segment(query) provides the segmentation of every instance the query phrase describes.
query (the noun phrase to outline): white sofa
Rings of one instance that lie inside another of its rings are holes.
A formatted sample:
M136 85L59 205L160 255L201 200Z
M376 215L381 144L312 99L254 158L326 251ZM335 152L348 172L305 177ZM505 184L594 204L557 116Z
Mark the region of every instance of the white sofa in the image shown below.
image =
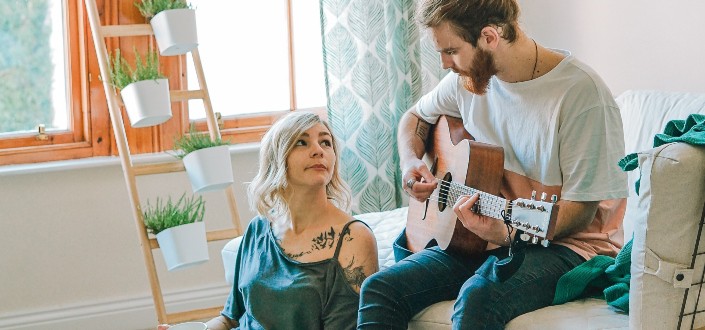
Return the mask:
M691 112L705 114L705 95L654 91L627 91L617 98L624 125L626 154L638 152L639 169L629 172L630 196L628 200L624 224L626 242L634 235L631 259L630 306L629 316L618 312L599 299L589 298L549 307L519 316L507 324L507 329L585 329L693 329L705 326L705 297L699 297L705 264L705 258L692 256L699 236L703 236L700 225L703 220L705 200L705 146L699 147L684 143L672 143L653 148L654 135L662 132L667 123L674 119L686 119ZM365 214L356 216L370 225L378 241L381 269L394 264L392 243L405 224L407 207L390 211ZM417 314L409 325L409 329L449 329L454 301L446 301L431 306ZM240 239L234 239L223 248L222 255L228 283L232 283L234 259ZM634 192L634 182L640 178L640 195ZM705 251L701 243L697 251ZM683 306L686 291L688 298Z

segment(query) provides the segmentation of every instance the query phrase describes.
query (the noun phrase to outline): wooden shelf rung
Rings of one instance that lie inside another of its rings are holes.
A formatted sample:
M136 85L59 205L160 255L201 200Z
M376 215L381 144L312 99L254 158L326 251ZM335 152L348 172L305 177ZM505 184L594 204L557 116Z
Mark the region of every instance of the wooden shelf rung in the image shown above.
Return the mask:
M219 230L207 232L207 241L209 242L214 241L218 241L222 240L231 239L241 235L237 230L233 229L226 229L222 230Z
M194 310L184 312L180 312L167 314L167 319L169 324L181 323L182 322L198 320L206 320L218 316L224 307L222 306L218 307L214 307Z
M225 240L234 238L240 235L237 230L233 229L225 229L221 230L210 231L206 233L207 240L208 242ZM150 247L153 249L158 249L159 247L158 241L154 238L149 238Z
M100 27L103 37L114 37L137 36L146 36L153 35L153 31L150 24L129 24L125 25L107 25Z
M204 99L206 95L203 90L170 90L170 97L172 102L183 101L194 99Z
M176 102L185 101L197 99L205 99L206 95L204 90L170 90L170 102ZM117 94L117 98L118 106L123 107L125 106L122 100L121 95Z
M149 164L137 164L133 166L135 175L143 175L160 174L185 171L185 169L182 161L176 161L172 162L168 162Z

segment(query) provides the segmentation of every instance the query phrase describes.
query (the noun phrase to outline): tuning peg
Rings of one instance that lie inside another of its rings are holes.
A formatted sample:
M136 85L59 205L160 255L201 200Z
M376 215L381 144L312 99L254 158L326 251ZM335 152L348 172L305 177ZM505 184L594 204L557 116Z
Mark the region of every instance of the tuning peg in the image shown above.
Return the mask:
M545 201L547 196L548 195L544 192L542 192L541 197L541 201Z
M535 200L536 198L536 192L534 189L531 194L531 200Z
M553 194L551 198L551 202L555 204L556 203L558 198L557 195Z
M520 236L520 238L521 240L526 242L527 241L531 238L530 237L528 234L524 233L522 233Z
M532 238L532 244L537 244L538 242L538 240L539 238L535 236L533 237Z
M544 247L548 247L549 245L549 241L547 239L543 239L541 242L541 245Z

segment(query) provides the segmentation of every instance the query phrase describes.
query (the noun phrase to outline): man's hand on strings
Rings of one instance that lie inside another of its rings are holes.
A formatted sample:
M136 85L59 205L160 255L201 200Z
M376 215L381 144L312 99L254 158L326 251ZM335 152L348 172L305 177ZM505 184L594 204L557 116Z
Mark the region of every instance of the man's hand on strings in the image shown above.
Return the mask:
M465 228L476 234L481 238L497 245L507 246L510 242L507 239L507 228L503 221L487 216L479 214L479 192L470 196L464 195L459 198L453 207L454 212Z
M430 171L424 162L418 158L414 160L410 161L406 164L402 174L403 183L403 189L413 198L422 202L426 201L436 188L438 184L437 180Z

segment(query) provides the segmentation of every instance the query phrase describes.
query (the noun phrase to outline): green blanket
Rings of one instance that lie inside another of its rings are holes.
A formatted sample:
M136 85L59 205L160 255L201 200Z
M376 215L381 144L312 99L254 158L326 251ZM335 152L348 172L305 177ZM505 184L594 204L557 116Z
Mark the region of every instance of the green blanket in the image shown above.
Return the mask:
M655 135L653 147L657 147L667 143L678 142L688 143L694 145L705 146L705 115L701 114L691 114L684 120L673 120L667 123L663 133ZM638 156L635 152L626 156L617 163L625 171L630 171L638 168ZM639 180L635 185L637 195L639 192Z
M621 250L615 258L601 255L596 256L563 275L559 280L557 285L553 303L555 305L562 304L579 298L590 297L604 298L609 305L628 313L629 307L629 289L632 239Z

